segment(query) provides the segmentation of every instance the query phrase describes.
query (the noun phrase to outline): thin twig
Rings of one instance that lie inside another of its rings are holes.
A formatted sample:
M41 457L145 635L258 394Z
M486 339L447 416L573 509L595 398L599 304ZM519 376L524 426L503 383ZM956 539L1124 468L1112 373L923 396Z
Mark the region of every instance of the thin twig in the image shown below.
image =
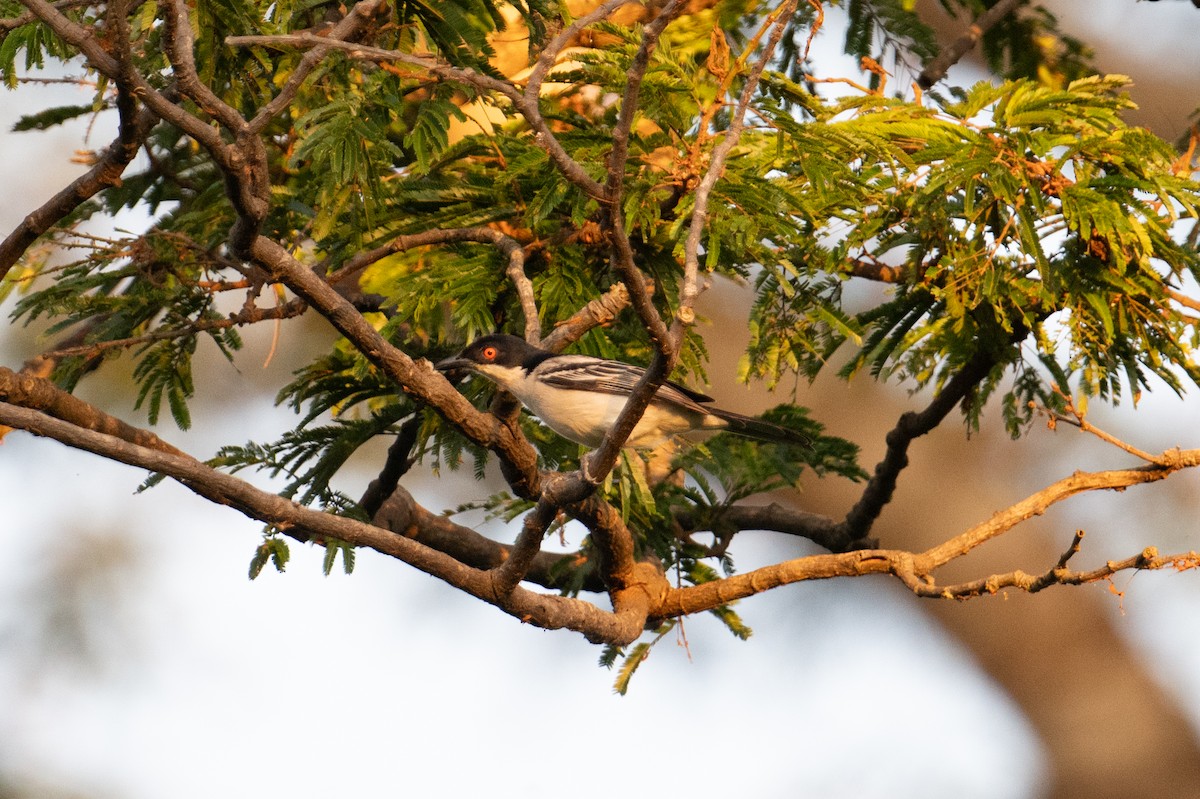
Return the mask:
M684 8L681 0L668 0L655 17L643 30L642 41L631 65L621 100L621 106L613 132L607 167L605 214L613 248L612 266L627 287L635 311L659 352L670 360L671 344L669 330L645 290L645 275L637 265L624 221L623 190L628 157L629 137L638 108L641 86L649 66L651 56L668 24Z
M308 306L301 300L293 299L286 303L269 308L249 307L225 317L198 319L189 324L173 328L161 329L140 335L73 346L62 347L43 353L41 357L56 359L68 357L93 357L111 349L124 349L158 341L194 335L198 333L244 326L267 320L281 320L295 317L303 313Z
M1182 469L1193 468L1200 464L1200 450L1175 450L1165 452L1157 458L1163 462L1133 468L1091 472L1079 471L1048 486L994 515L988 520L922 553L918 558L920 572L927 573L995 538L1030 518L1042 514L1052 506L1080 493L1102 490L1120 490L1136 485L1157 482Z
M1200 311L1200 299L1191 297L1168 286L1164 286L1164 291L1169 298L1182 305L1193 310ZM1200 229L1200 221L1197 221L1196 229Z
M329 52L329 48L318 45L306 52L276 96L263 106L247 124L247 133L260 134L272 120L287 110L304 83ZM320 37L329 41L344 41L358 34L385 4L386 0L367 0L354 4L346 15Z
M435 229L416 234L397 236L386 244L357 254L348 260L327 279L332 286L345 281L363 269L387 256L416 247L437 244L469 242L491 244L507 257L506 275L514 285L525 321L525 339L535 345L541 342L539 315L532 283L525 272L525 250L517 240L495 229L484 226L474 226L465 228Z
M761 55L748 76L742 90L737 107L721 142L713 149L708 168L695 190L693 212L685 245L684 276L681 287L676 321L672 329L672 343L677 348L681 346L685 330L694 320L694 305L699 293L699 247L708 216L709 198L714 187L722 174L729 154L737 146L745 126L745 118L763 72L770 60L796 7L796 0L789 0L770 14L775 26Z
M28 11L16 17L0 19L0 42L11 32L38 19L32 11ZM53 8L59 11L63 11L102 5L104 0L62 0L51 4ZM51 82L56 79L21 79L30 81ZM62 79L62 82L76 83L75 80Z
M1157 456L1142 450L1094 426L1080 413L1071 406L1068 410L1072 412L1073 416L1066 416L1052 411L1048 411L1050 418L1055 422L1066 423L1094 436L1148 463L1159 465L1165 465L1161 459L1162 456Z

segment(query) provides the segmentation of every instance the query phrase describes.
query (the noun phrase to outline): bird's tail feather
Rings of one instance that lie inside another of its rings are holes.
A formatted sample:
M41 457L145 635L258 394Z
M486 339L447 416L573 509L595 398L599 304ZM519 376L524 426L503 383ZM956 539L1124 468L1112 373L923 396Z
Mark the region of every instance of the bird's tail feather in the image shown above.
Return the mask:
M715 408L708 408L710 415L717 417L725 423L723 429L728 432L764 442L797 445L811 448L813 444L812 439L796 430L763 420Z

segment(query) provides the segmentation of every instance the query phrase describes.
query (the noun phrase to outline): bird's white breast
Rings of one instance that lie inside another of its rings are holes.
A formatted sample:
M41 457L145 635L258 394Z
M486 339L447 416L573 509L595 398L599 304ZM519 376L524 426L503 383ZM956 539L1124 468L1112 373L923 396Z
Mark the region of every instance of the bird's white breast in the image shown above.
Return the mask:
M598 446L625 406L628 396L580 390L568 390L551 388L534 380L521 380L508 386L509 390L536 416L551 429L568 439L589 447ZM692 429L694 422L652 404L646 411L627 441L626 446L638 448L655 446L670 436Z
M626 395L594 391L566 389L548 386L530 375L522 368L485 364L477 367L479 371L511 393L546 425L563 437L592 448L598 446L623 409L628 399ZM671 436L697 429L718 429L724 426L724 421L708 414L698 414L665 404L651 404L627 440L626 446L637 448L655 447Z

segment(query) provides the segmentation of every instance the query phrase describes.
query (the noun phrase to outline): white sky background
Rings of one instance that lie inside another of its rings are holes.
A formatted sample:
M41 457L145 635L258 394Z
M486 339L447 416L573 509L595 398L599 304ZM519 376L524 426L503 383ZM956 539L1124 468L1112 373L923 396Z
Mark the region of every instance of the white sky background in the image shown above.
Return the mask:
M738 606L756 636L742 644L705 616L686 623L692 658L669 640L658 646L623 699L610 693L613 674L594 665L600 650L571 633L536 631L385 556L361 552L354 576L321 576L321 551L295 544L289 572L248 582L245 571L261 526L171 484L131 497L145 474L23 434L11 434L0 452L0 773L52 790L114 798L401 796L587 797L627 790L643 795L800 797L1021 799L1034 795L1040 767L1037 745L1012 706L920 612L920 603L885 579L811 583L778 590ZM134 566L123 574L130 590L110 615L108 595L97 592L99 668L75 666L32 650L23 625L54 586L38 576L54 555L95 534L134 542ZM224 443L273 439L293 418L273 408L263 387L293 366L279 361L261 374L267 342L250 335L237 372L207 349L204 359L220 380L202 382L193 413L197 429L185 435L160 424L163 437L204 458ZM1126 598L1123 630L1139 636L1159 674L1178 689L1194 718L1200 718L1200 654L1195 641L1159 632L1186 628L1200 606L1194 575L1140 575ZM4 94L0 100L0 149L4 154L0 228L5 232L62 185L79 128L47 136L8 133L27 95ZM1125 41L1163 50L1170 32L1200 27L1200 12L1185 3L1134 4L1110 0L1088 13L1100 29L1119 13ZM1179 434L1197 429L1195 396L1184 406L1168 395L1143 402L1164 445L1197 443ZM405 483L437 508L491 492L467 475ZM745 534L737 559L739 570L804 551L798 542ZM0 338L0 363L14 368L40 346L21 333ZM1079 523L1111 513L1112 504L1078 505ZM85 102L74 90L60 89L59 102ZM142 423L130 407L113 406L116 415ZM103 146L111 133L97 130L90 145Z

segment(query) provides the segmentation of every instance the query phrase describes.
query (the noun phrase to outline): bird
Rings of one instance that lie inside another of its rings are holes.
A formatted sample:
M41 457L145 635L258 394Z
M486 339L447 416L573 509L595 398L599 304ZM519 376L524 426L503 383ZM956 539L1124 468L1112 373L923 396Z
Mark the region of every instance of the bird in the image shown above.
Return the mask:
M488 334L473 341L458 354L438 362L435 368L446 373L464 369L481 375L517 398L529 411L560 436L590 448L596 448L616 422L631 393L645 373L645 368L623 362L583 355L556 354L533 345L514 335ZM762 441L812 447L810 438L792 429L708 405L714 399L669 380L658 388L645 412L629 436L624 446L635 449L652 449L674 436L696 430L722 430Z

